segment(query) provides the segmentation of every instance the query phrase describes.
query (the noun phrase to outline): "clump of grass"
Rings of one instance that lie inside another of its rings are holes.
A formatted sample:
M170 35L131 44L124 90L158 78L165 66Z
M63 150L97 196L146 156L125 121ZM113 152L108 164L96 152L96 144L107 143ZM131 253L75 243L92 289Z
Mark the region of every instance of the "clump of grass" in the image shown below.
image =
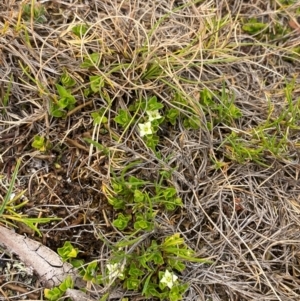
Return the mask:
M39 23L43 23L47 21L46 16L45 18L46 11L45 6L39 3L38 3L34 0L30 0L30 3L25 3L22 8L22 17L27 21L33 20L34 22Z
M241 163L245 163L251 161L267 166L267 163L270 158L287 161L293 161L294 157L290 156L289 148L295 147L294 140L295 131L300 130L299 117L299 98L293 100L292 92L295 88L295 80L287 84L284 90L285 94L285 101L282 108L275 111L274 105L270 103L268 117L265 121L250 130L243 132L231 132L224 141L226 153L231 160L235 160Z
M21 213L20 211L29 201L25 196L24 198L25 191L22 191L16 195L13 192L19 169L21 163L21 159L18 159L8 188L7 192L4 197L1 201L0 212L0 221L2 225L5 225L15 227L17 226L16 223L20 223L24 224L35 232L41 236L41 233L38 228L38 224L50 223L48 222L59 220L58 218L48 217L40 217L32 218L34 217L29 217Z

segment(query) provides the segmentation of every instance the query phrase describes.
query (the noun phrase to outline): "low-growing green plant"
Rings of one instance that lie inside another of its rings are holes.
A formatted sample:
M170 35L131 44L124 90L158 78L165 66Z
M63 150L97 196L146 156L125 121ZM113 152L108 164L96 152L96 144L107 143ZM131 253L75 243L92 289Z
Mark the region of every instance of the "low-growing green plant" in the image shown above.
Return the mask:
M54 117L64 117L66 114L66 112L72 110L75 106L76 100L69 90L68 90L63 86L56 84L56 88L59 95L59 99L57 101L55 97L54 97L52 103L51 101L50 110L50 114Z
M286 84L285 90L285 103L284 107L277 111L277 114L274 113L274 105L269 104L269 111L268 118L263 122L247 131L238 133L236 132L231 132L224 140L220 146L225 148L225 155L231 160L241 163L252 161L264 166L268 166L267 163L268 158L284 158L285 160L289 160L288 150L291 143L290 140L290 135L299 130L300 126L299 120L300 116L300 98L293 100L293 91L295 87L295 80L292 81Z
M132 218L132 216L130 215L124 215L123 213L119 213L117 217L113 222L113 224L115 227L121 231L123 231L126 227L127 229L128 223Z
M198 130L200 127L200 116L195 110L193 106L191 106L190 102L182 93L176 92L175 91L174 97L171 103L174 106L168 110L167 109L166 115L169 122L173 125L174 125L179 121L177 120L182 119L183 123L183 125L187 130L191 129ZM198 106L197 102L196 100L194 105Z
M90 82L90 86L91 90L95 93L100 93L101 89L104 87L105 83L104 78L100 75L96 75L94 76L90 76L89 78Z
M207 89L203 89L200 93L200 103L204 111L208 118L208 128L211 129L217 124L222 123L230 126L234 124L234 121L242 116L241 110L234 104L234 95L233 95L226 91L224 82L221 93L215 92L214 94Z
M145 298L155 297L161 300L170 300L174 301L181 300L185 291L187 290L188 284L182 282L176 274L184 271L185 267L184 263L189 261L194 262L211 263L211 261L195 257L195 253L186 245L182 237L178 234L174 234L160 242L156 240L152 240L150 245L144 244L132 252L127 255L123 248L131 245L131 241L124 240L117 244L118 249L113 252L111 261L108 266L107 275L102 281L116 282L114 281L122 282L125 288L129 290L140 291Z
M101 124L106 124L108 123L108 119L105 115L105 114L107 110L105 108L101 108L101 109L95 112L91 113L91 117L93 118L93 125L100 125L101 127Z
M129 111L124 109L119 109L118 112L117 116L114 119L115 122L121 125L122 128L126 128L128 126L132 123L133 119Z
M97 261L92 261L94 262L90 262L86 267L82 268L82 270L83 280L88 282L89 281L95 284L102 284L103 282L103 278L101 274L98 270L99 267Z
M58 300L64 295L67 290L67 289L71 288L71 290L74 286L74 283L71 277L69 276L57 287L55 287L51 289L44 289L44 295L46 299L50 301L54 301ZM68 300L70 300L69 298Z
M36 135L31 145L32 145L32 147L42 152L44 152L50 149L51 149L52 145L50 141L48 141L45 137L37 135Z
M255 35L264 31L267 27L267 25L261 22L259 22L256 18L252 18L250 19L242 25L242 30L247 33L251 35Z
M277 4L279 4L278 7L279 9L278 9L280 12L280 9L284 9L288 8L292 6L296 7L294 9L294 10L297 16L298 15L299 17L300 13L300 7L297 7L296 5L298 2L298 0L278 0Z
M62 259L63 261L67 261L71 259L76 258L78 253L78 249L73 247L71 243L67 241L64 244L64 246L60 248L57 249L58 253Z
M128 236L119 241L112 250L111 258L107 264L105 273L103 275L99 268L98 262L94 261L80 267L82 277L84 281L105 285L115 285L121 282L126 290L139 291L146 298L157 298L160 300L168 300L173 301L182 300L184 294L188 287L188 284L183 282L179 276L186 268L185 262L190 262L206 264L212 264L210 260L197 257L194 251L187 246L180 234L177 233L160 241L154 239L149 243L151 244L140 242L140 237ZM67 288L73 288L73 282L68 277L61 285L50 290L48 289L44 290L45 297L49 300L55 301L63 296ZM78 253L70 242L66 242L64 246L57 251L66 260L70 260ZM132 245L137 247L132 249ZM131 251L126 251L129 247Z
M139 162L134 162L124 168L120 177L113 177L111 186L103 185L103 191L109 202L115 210L130 210L134 217L132 220L130 215L119 214L114 224L119 230L123 230L128 226L136 230L144 230L151 231L155 225L153 220L158 210L163 210L172 211L183 206L182 201L177 195L177 190L173 187L166 187L163 183L170 174L161 173L156 183L152 183L133 176L125 177L125 172L130 168Z
M175 93L174 98L171 102L172 107L167 107L155 96L137 101L133 104L129 105L128 109L121 108L117 110L116 116L112 119L121 127L123 131L127 131L131 126L136 125L139 134L143 139L146 145L159 157L160 155L157 150L157 146L161 138L159 131L161 127L168 126L168 123L175 126L181 119L183 126L187 129L194 129L196 130L200 128L201 118L194 108L190 105L189 100L179 93ZM204 110L207 114L214 115L214 123L221 122L231 124L233 121L241 116L241 112L234 103L234 97L230 94L226 92L224 87L220 95L217 94L214 96L205 89L201 93L201 99L195 101L195 107L198 107L199 111ZM102 108L97 112L92 112L92 117L94 121L94 125L105 124L107 128L111 127L105 114L107 110ZM95 93L102 89L102 83L99 87L97 83L93 89ZM219 103L215 100L219 97Z
M76 81L75 80L69 73L65 68L63 72L63 73L60 78L60 81L62 85L66 88L70 88L76 85Z
M159 157L160 155L157 149L160 139L159 131L161 127L168 126L168 123L174 126L181 121L186 130L191 129L198 130L201 125L201 119L199 114L203 113L207 115L209 120L207 126L210 128L221 122L228 125L232 125L234 121L242 116L240 109L234 103L234 94L227 92L224 84L221 93L215 92L214 94L206 89L200 92L200 98L195 100L192 107L190 101L180 93L176 92L171 103L171 107L166 106L154 96L137 101L133 104L129 105L128 109L120 108L113 119L125 132L131 126L137 124L138 133L143 139L146 145ZM105 117L106 109L101 109L97 112L93 112L92 117L95 125L102 123L110 127L108 123L107 117ZM99 82L92 90L95 92L102 88L102 84L98 86Z
M193 250L189 248L179 233L167 237L144 240L142 233L150 233L159 227L155 222L156 215L163 211L175 210L183 205L174 187L166 186L167 180L171 178L172 171L161 170L158 180L154 183L132 176L126 176L129 170L141 162L137 161L129 164L122 170L121 175L117 176L112 172L111 186L104 185L103 191L108 201L116 212L116 217L111 224L124 234L120 240L113 245L108 244L111 250L111 255L104 272L100 269L97 260L86 264L82 261L76 259L79 251L69 242L65 242L64 246L58 249L58 253L64 261L68 261L78 268L83 280L91 283L108 286L122 284L124 289L139 292L146 298L154 298L173 301L181 300L189 285L180 279L180 273L184 272L186 262L204 263L211 264L210 260L198 258ZM64 290L60 287L45 291L45 297L49 300L57 300L63 296ZM156 120L157 113L151 114L147 118Z

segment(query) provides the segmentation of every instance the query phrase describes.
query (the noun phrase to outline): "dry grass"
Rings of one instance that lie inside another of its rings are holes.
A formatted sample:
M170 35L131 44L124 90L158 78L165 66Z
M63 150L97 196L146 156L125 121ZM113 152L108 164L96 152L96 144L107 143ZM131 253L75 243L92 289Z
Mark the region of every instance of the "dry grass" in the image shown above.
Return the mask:
M42 1L45 8L44 18L40 24L30 15L22 15L22 5L31 1L4 0L0 7L0 147L1 193L5 194L17 157L24 157L15 190L20 191L26 189L29 202L23 211L30 216L57 216L62 218L62 222L40 226L44 238L35 237L54 250L68 240L82 250L82 257L88 260L98 259L103 269L110 250L97 238L102 237L113 244L122 235L110 225L115 213L107 201L102 188L110 183L113 170L118 176L126 164L140 159L142 163L130 170L131 174L153 182L161 169L170 170L176 167L171 180L185 204L182 210L157 216L160 231L146 235L147 240L152 234L162 238L178 231L199 255L213 259L213 265L189 264L182 278L191 285L183 300L239 301L262 300L300 300L300 244L299 119L276 122L288 108L285 85L295 80L292 92L293 112L299 107L300 58L295 49L300 46L299 3L281 5L279 0L269 1L143 1L96 0L90 1ZM199 130L186 129L180 121L175 127L170 124L161 130L158 148L162 156L159 160L139 136L137 123L124 131L113 120L118 109L127 107L138 99L156 96L167 107L172 107L176 92L187 100L187 105L179 109L184 116L196 115L201 125ZM205 88L213 92L222 90L224 83L231 94L235 95L234 103L242 113L241 118L216 121L216 111L206 110L198 104L199 94ZM73 93L77 101L75 108L68 113L66 118L54 118L49 114L50 104L56 93L55 86L65 69L78 82ZM234 145L227 142L230 133L236 133L241 143L250 149L263 147L258 159L251 156L240 158ZM254 17L268 25L267 34L251 36L241 29L244 21ZM84 88L88 87L90 75L101 75L106 83L99 95L84 95ZM51 150L42 154L31 147L35 135L45 136L52 144ZM93 125L91 113L102 107L107 108L108 128ZM285 141L278 154L254 134L258 131L267 139L274 137ZM101 54L101 65L84 69L80 67L84 58L96 52ZM4 272L1 277L0 300L17 300L16 291L5 287ZM92 138L111 150L109 157L87 144L84 138ZM71 27L81 23L91 25L82 40L72 33ZM285 29L284 33L272 36L278 23ZM33 236L32 231L19 225L18 232ZM154 75L148 72L152 66L155 70ZM2 259L10 257L3 252Z

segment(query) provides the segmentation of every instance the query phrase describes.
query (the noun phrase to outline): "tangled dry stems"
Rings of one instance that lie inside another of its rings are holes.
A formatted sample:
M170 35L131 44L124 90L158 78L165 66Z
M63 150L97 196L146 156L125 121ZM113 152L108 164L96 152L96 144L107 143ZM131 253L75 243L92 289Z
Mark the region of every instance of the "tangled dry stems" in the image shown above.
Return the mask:
M285 107L284 85L294 78L299 85L299 56L291 61L285 60L299 44L299 27L284 37L262 42L241 31L241 19L255 17L269 22L270 30L278 18L286 27L289 20L297 20L295 12L300 5L296 4L280 10L278 1L198 1L193 4L189 1L90 1L44 1L47 21L38 25L31 19L19 21L21 1L8 0L0 6L1 42L0 50L1 94L2 100L11 81L13 86L7 107L2 102L0 128L1 173L8 178L16 157L24 156L23 165L18 179L17 190L28 188L30 202L25 213L61 216L64 220L53 226L44 226L43 243L55 249L68 239L83 251L87 260L98 259L103 270L110 251L98 238L102 237L112 244L122 235L110 227L113 213L101 191L101 185L110 183L110 170L121 171L125 165L137 159L142 159L143 163L129 172L145 179L154 180L162 167L168 170L177 167L171 180L184 202L184 209L178 214L157 216L159 228L155 234L162 239L178 231L200 256L213 258L214 264L206 266L191 263L182 278L191 284L185 300L299 300L300 247L299 230L299 131L290 131L284 156L278 158L266 153L267 167L249 161L242 164L227 159L228 149L222 144L229 130L240 133L246 141L252 128L265 122L270 114L270 102L274 108L271 115L275 119ZM121 133L112 120L117 109L127 107L135 99L155 95L170 107L174 90L185 96L203 123L200 131L188 131L182 126L166 129L159 146L163 160L159 160L145 146L135 127ZM65 68L72 74L81 88L86 85L88 76L99 74L110 84L104 90L113 103L109 116L112 131L101 136L100 129L92 125L90 113L108 104L102 97L85 98L80 88L75 95L78 103L65 120L51 118L48 113L50 96L56 93L54 84ZM235 103L244 115L230 126L221 123L211 131L206 125L211 119L195 105L195 100L205 87L213 91L221 91L223 82L236 96ZM45 134L55 147L49 155L32 152L31 142L35 134ZM101 68L80 69L83 57L94 52L101 53ZM85 143L83 137L90 137L113 149L113 155L107 158ZM81 40L72 34L71 27L82 22L92 25ZM159 71L149 79L143 77L150 65L156 65ZM57 156L61 157L62 168L58 171L52 168ZM224 162L223 167L217 170L211 158ZM295 85L292 98L299 98L299 88ZM30 41L26 40L25 27Z

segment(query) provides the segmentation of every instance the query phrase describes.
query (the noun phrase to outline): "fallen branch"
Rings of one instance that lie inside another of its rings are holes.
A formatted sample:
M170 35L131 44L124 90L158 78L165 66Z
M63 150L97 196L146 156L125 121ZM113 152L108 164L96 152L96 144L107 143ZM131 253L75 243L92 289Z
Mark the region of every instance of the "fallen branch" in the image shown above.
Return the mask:
M73 279L75 287L79 290L68 290L67 293L73 301L81 301L85 300L94 301L94 299L85 294L78 289L85 288L86 284L79 276L71 264L62 261L58 254L47 247L31 239L18 234L1 226L0 227L0 246L4 248L9 252L17 255L22 262L29 268L33 270L36 275L38 275L39 279L44 287L48 288L52 288L61 284L68 275Z

